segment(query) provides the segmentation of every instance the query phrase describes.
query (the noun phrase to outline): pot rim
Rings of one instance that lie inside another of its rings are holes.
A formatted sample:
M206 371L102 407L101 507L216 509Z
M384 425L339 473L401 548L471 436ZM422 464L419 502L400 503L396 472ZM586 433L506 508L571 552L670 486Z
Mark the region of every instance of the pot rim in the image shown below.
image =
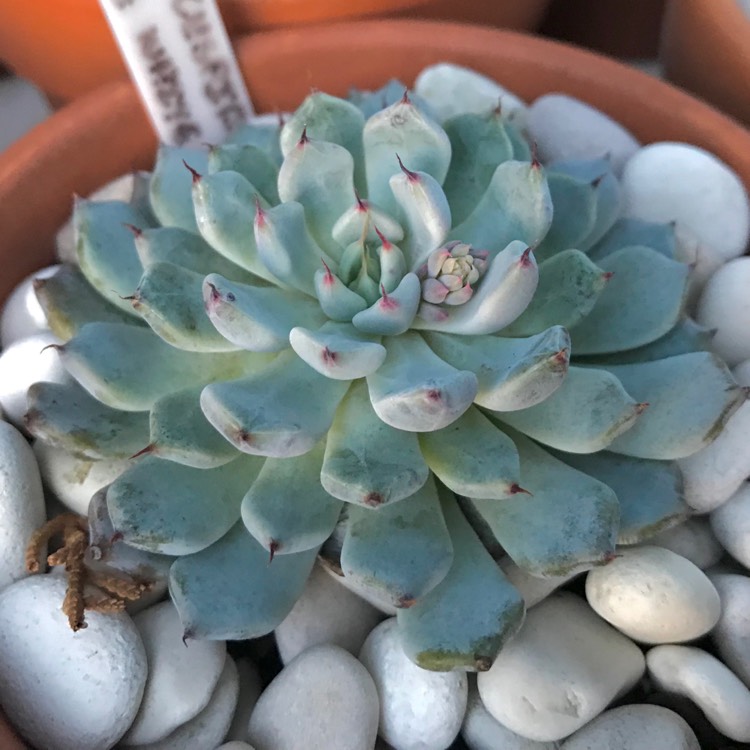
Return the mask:
M362 88L378 87L395 75L409 84L424 66L444 60L472 67L497 79L526 101L556 90L579 98L609 113L642 141L679 140L706 148L736 170L746 186L750 187L750 132L735 121L674 86L609 58L566 44L516 32L448 22L416 20L371 20L259 32L236 41L236 52L258 111L292 109L316 86L334 94L345 94L353 81ZM17 268L0 281L0 299L23 277L40 267L40 258L51 259L55 232L68 216L73 193L86 194L122 173L151 166L156 143L132 82L122 81L107 85L66 106L14 144L0 158L0 206L5 217L0 223L0 257L13 258L21 247L26 255L17 259Z

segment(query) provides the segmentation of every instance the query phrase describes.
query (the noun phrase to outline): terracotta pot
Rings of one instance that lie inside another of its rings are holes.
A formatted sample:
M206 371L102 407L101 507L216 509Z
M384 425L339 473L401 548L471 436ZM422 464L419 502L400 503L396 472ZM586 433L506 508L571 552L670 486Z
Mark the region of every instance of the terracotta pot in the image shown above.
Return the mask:
M0 747L3 750L26 750L26 746L24 745L10 726L4 714L0 710Z
M552 0L552 4L540 30L542 34L573 43L613 56L628 58L652 58L657 56L665 0L567 0Z
M430 0L426 3L397 14L403 17L455 21L493 26L516 30L536 30L544 17L550 0Z
M736 0L670 0L667 9L661 49L661 56L667 78L691 91L746 123L750 123L750 20L741 10Z

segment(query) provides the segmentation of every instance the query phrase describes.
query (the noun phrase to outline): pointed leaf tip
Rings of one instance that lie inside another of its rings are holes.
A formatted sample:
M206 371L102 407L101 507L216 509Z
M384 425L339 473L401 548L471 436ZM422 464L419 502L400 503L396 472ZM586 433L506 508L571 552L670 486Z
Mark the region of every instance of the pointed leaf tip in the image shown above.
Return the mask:
M261 204L259 195L257 193L255 196L255 225L260 228L264 227L266 222L265 217L265 212Z
M383 233L382 233L377 226L373 226L374 230L381 242L382 246L384 250L391 250L393 247L393 245Z
M156 448L155 444L151 443L142 449L138 451L129 457L129 461L155 452Z
M399 166L402 171L410 182L415 182L419 181L419 174L406 168L401 159L398 153L396 154Z
M307 132L307 125L304 125L303 130L297 144L298 147L302 147L309 142L309 138Z
M509 488L509 494L511 495L524 494L529 496L533 496L533 493L520 486L518 483L512 483Z
M277 541L272 539L269 543L268 550L269 548L269 559L268 561L269 565L272 563L277 552L280 548L280 543Z
M143 230L137 226L131 223L123 222L122 225L131 232L136 239L142 236Z
M531 257L533 250L532 246L528 246L524 252L523 252L518 261L519 266L524 267L529 267L534 265Z
M182 159L182 162L185 167L191 173L192 177L192 181L194 185L201 180L202 176L198 171L189 165L185 159Z
M540 169L542 165L539 156L538 146L536 141L533 141L531 145L531 169Z

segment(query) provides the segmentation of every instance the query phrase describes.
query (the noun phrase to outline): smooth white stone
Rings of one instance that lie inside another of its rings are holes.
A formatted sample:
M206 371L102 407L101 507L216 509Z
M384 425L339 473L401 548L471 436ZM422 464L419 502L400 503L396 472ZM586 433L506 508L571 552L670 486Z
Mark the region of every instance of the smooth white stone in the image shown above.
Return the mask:
M750 484L744 483L736 493L725 503L711 513L710 519L713 532L719 541L729 553L746 568L750 568Z
M675 222L675 259L691 266L689 278L686 308L692 315L706 283L715 272L719 268L724 264L725 258L714 248L701 240L690 230L679 222Z
M63 343L50 332L43 332L15 342L0 354L0 405L5 413L6 419L19 427L23 427L23 416L27 410L26 392L31 384L38 381L65 383L70 381L70 377L61 365L57 352L52 349L44 349L51 344Z
M675 712L661 706L642 704L634 704L619 707L606 711L566 740L562 745L561 750L646 750L650 748L661 750L702 750L693 731L684 719Z
M577 576L582 574L578 569L564 576L554 576L543 578L536 577L529 574L517 565L508 557L504 557L499 562L499 566L508 580L519 592L524 600L527 609L531 608L546 598L556 590Z
M51 276L61 266L53 265L42 269L24 279L13 291L7 299L0 315L0 346L5 349L14 342L32 335L49 330L44 312L37 299L33 286L34 280Z
M693 563L668 549L652 546L619 549L619 557L606 565L589 571L586 582L586 594L589 603L596 613L629 637L644 643L672 643L692 640L708 632L716 623L720 615L720 602L718 594L706 575Z
M226 655L225 641L190 640L183 644L183 627L176 609L170 600L140 612L133 620L140 633L148 657L149 673L141 705L135 720L123 739L123 745L144 745L164 739L178 727L193 718L207 706L224 667Z
M94 461L78 457L61 449L38 440L33 444L33 450L36 457L45 487L53 494L69 509L79 514L87 515L90 498L101 488L111 483L133 464L127 460L108 460Z
M750 576L732 574L717 574L710 577L719 594L722 605L722 614L711 635L723 662L750 688Z
M597 616L583 600L570 593L556 593L529 611L520 632L504 646L490 670L477 676L477 685L484 705L496 720L522 736L540 741L552 741L562 739L581 727L601 712L612 700L628 691L641 677L645 667L643 654L636 645Z
M750 691L730 669L713 656L698 648L672 645L661 645L650 650L646 657L649 674L658 688L688 697L702 710L708 720L719 732L739 742L750 742Z
M0 421L0 590L12 583L28 575L25 566L25 550L32 533L45 522L45 504L41 479L34 455L24 437L11 425Z
M333 579L316 564L300 597L289 614L276 629L275 636L282 662L286 664L303 651L312 646L325 643L338 645L354 655L358 654L367 635L383 618L382 614L374 607Z
M101 201L118 200L128 202L133 195L134 173L129 173L119 177L99 188L88 196L88 200ZM78 263L75 245L75 233L72 215L58 231L56 237L56 255L60 261L74 264Z
M750 286L750 257L742 257L729 261L716 271L706 283L697 305L696 320L706 328L717 330L711 341L712 348L731 366L736 365L750 357L750 295L746 292Z
M378 695L373 680L361 663L345 650L333 645L319 645L301 654L282 670L261 695L249 722L247 740L257 750L372 750L375 743L378 725Z
M715 250L726 260L742 255L747 245L750 228L750 207L747 193L740 179L727 165L708 152L696 146L674 142L658 142L641 148L626 164L622 176L624 215L655 222L678 222L694 233L699 240Z
M529 108L528 125L531 138L537 145L541 159L546 162L596 159L609 156L614 172L619 175L628 159L639 149L640 144L628 130L604 113L580 100L563 94L551 93L536 99Z
M380 699L379 736L399 750L427 750L448 747L460 731L467 705L468 685L466 673L456 671L441 673L422 669L408 659L401 646L396 619L392 618L379 624L370 634L363 645L359 658L372 676Z
M742 404L730 418L717 438L702 450L678 462L683 478L683 495L688 505L699 513L707 513L721 506L735 493L750 474L750 401ZM750 359L734 367L732 372L739 385L750 386Z
M255 750L252 746L242 741L232 740L234 741L227 742L219 746L216 750Z
M190 720L183 724L165 738L156 742L138 746L138 750L209 750L218 746L224 739L236 705L238 689L237 671L233 660L227 655L220 676L210 700L203 710Z
M487 711L482 702L476 686L476 679L470 676L467 709L461 731L462 738L470 750L557 750L559 744L555 742L539 742L520 736L500 723Z
M426 102L439 120L443 121L453 116L464 113L486 114L500 104L502 114L521 127L525 124L527 107L520 98L491 79L472 70L449 63L441 63L423 69L415 81L414 92Z
M229 729L226 736L227 740L245 741L247 735L248 724L255 706L262 692L263 688L259 672L256 666L250 659L242 658L235 662L239 678L239 692L236 709Z
M37 575L15 583L0 593L0 702L11 720L34 747L58 750L107 750L115 745L135 717L143 692L147 674L146 654L137 629L128 615L86 612L87 627L74 633L61 609L66 589L66 579L60 575Z
M352 580L346 578L330 568L326 564L321 564L322 569L337 583L361 598L385 615L391 617L397 615L397 608L393 606L391 602L379 599L372 590L364 588L360 589Z
M693 517L648 539L646 545L665 548L688 560L703 571L718 563L724 553L723 548L712 532L710 524L707 518Z

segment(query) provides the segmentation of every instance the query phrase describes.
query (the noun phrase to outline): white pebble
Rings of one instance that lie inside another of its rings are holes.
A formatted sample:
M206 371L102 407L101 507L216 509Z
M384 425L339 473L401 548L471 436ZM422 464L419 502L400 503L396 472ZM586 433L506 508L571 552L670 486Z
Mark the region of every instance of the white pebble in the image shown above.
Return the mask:
M234 741L227 742L219 746L216 750L254 750L252 746L242 741L232 740Z
M153 743L138 746L137 750L211 750L223 741L230 723L236 704L238 689L237 671L233 660L227 654L224 665L215 689L204 709L193 718L182 725L164 739Z
M666 223L675 221L692 231L698 239L719 253L725 261L742 255L747 245L750 228L750 207L747 193L741 180L727 165L705 150L685 143L661 142L643 147L628 161L623 172L622 183L625 215L649 221Z
M712 528L715 535L727 551L731 555L745 567L750 569L750 484L745 483L740 488L728 501L711 513L710 519Z
M86 612L87 627L74 633L61 609L66 589L65 577L57 575L39 575L22 580L0 592L0 702L11 720L34 747L58 750L107 750L115 745L133 720L141 700L147 675L146 654L138 632L128 615Z
M56 265L41 269L23 280L8 297L0 315L0 346L5 349L12 343L26 337L49 330L45 314L37 299L33 286L34 279L47 278L55 273L60 266Z
M427 750L431 748L447 748L460 731L467 705L468 683L466 674L462 672L433 672L417 666L405 654L401 646L396 618L391 618L379 624L370 634L363 645L359 658L373 677L380 700L379 736L398 750Z
M708 720L718 731L736 741L750 742L750 691L730 669L713 656L698 648L672 645L660 645L647 652L647 665L651 677L658 688L688 697L702 710Z
M23 436L11 425L0 421L0 590L12 583L28 575L25 566L25 549L33 532L45 522L45 504L39 471L32 451Z
M291 611L276 629L275 636L281 659L286 664L303 651L312 646L325 643L335 644L355 655L359 653L366 637L382 618L382 614L371 605L333 579L316 564L300 597Z
M744 360L750 358L750 293L750 257L741 257L728 262L716 271L706 284L697 306L696 317L697 321L706 328L717 330L711 341L712 349L716 352L731 366L737 365Z
M720 615L720 602L718 594L706 575L690 561L665 548L650 546L619 549L620 556L605 566L593 569L587 574L586 593L589 603L596 613L629 637L644 643L672 643L692 640L708 632L716 623Z
M605 712L574 734L563 743L561 750L646 750L650 748L661 750L702 750L693 731L684 719L675 712L661 706L642 704L631 704L612 709Z
M697 302L707 282L717 269L724 264L725 258L714 248L701 240L690 230L679 222L675 222L675 260L691 266L686 304L686 309L693 315Z
M193 718L206 707L224 667L227 646L224 641L192 640L183 643L183 627L176 609L170 600L140 612L133 620L140 633L148 657L149 674L139 712L123 740L124 745L143 745L164 739L179 726Z
M131 465L133 461L123 460L105 460L95 461L79 457L46 443L41 440L36 440L33 447L45 487L53 494L69 509L79 514L87 515L90 498L101 488L111 483Z
M229 740L244 740L247 735L247 730L250 717L263 689L261 679L257 668L253 662L246 658L241 658L235 662L237 668L239 680L239 692L236 710L226 737Z
M699 513L707 513L719 507L733 495L750 474L750 401L745 401L730 418L717 438L707 446L691 456L677 461L684 479L683 494L688 505ZM738 383L743 386L750 386L750 359L733 368L733 374Z
M520 632L504 646L490 670L479 674L477 680L480 695L485 706L495 719L522 736L541 741L559 740L574 732L600 713L613 699L627 692L640 678L644 670L644 656L636 645L597 616L584 601L570 593L556 593L529 611Z
M531 139L536 142L541 159L546 162L596 159L609 156L614 172L619 175L625 163L638 149L640 144L628 130L604 113L580 100L566 95L553 93L542 96L533 102L529 109L528 123Z
M546 598L556 590L577 576L581 575L581 571L577 569L563 576L551 576L543 578L532 576L513 562L511 558L506 556L499 561L499 566L508 580L519 592L523 598L527 609L531 608Z
M247 739L256 750L294 750L299 747L308 750L371 750L375 743L378 725L378 696L373 680L361 663L345 650L333 645L322 645L313 647L301 654L282 670L261 695L249 722Z
M486 114L500 104L502 113L521 127L525 124L527 106L521 99L491 79L472 70L449 63L441 63L423 69L415 81L414 92L428 104L438 119L442 121L456 115L465 113Z
M520 736L494 719L484 706L482 702L476 687L476 680L470 677L470 682L467 709L461 731L462 738L470 750L538 750L557 750L559 744L555 742L540 742Z
M26 392L34 382L41 381L65 383L70 381L70 377L60 363L59 355L52 349L44 349L49 345L63 343L51 333L47 332L34 335L15 342L0 354L0 404L8 420L20 428L23 424L23 417L27 410Z
M724 553L723 549L713 533L708 518L693 517L648 539L647 545L665 548L686 559L704 571L719 562Z
M711 579L720 596L722 605L722 613L718 623L712 632L711 637L726 665L750 688L750 577L732 574L726 575L711 575Z

